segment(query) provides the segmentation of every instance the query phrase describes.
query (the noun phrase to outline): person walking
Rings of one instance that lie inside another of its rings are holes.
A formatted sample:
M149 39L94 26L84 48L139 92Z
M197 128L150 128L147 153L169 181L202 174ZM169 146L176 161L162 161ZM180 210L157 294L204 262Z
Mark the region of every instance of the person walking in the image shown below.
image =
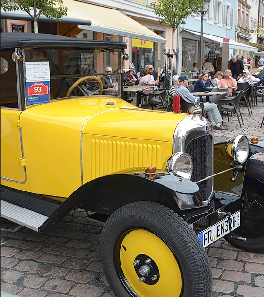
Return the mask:
M230 68L233 78L237 80L241 77L243 73L244 67L243 61L236 56L232 56L232 58L230 62Z
M226 130L222 125L223 120L216 104L214 103L205 102L204 105L204 110L206 111L208 118L210 124L213 129L218 130ZM170 95L171 96L176 95L180 95L182 99L189 103L193 103L194 104L196 99L187 88L188 84L188 77L185 75L180 75L178 79L179 83L179 87L174 89L174 94L171 90Z

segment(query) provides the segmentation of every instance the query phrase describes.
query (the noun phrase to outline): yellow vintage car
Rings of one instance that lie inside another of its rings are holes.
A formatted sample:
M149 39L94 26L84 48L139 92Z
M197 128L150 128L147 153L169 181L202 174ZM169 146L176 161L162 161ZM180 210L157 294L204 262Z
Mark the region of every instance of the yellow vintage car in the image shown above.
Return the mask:
M126 44L121 42L87 40L50 35L22 33L1 33L1 40L1 204L1 217L39 232L50 229L74 208L86 209L92 217L106 222L101 237L101 252L106 277L117 297L211 297L211 271L205 248L222 237L239 247L256 252L264 251L264 174L263 163L258 160L249 160L249 156L262 149L251 145L245 136L239 135L231 142L214 145L213 135L198 105L192 114L178 114L139 108L121 99L123 80L121 71ZM114 70L105 72L106 66L110 66Z

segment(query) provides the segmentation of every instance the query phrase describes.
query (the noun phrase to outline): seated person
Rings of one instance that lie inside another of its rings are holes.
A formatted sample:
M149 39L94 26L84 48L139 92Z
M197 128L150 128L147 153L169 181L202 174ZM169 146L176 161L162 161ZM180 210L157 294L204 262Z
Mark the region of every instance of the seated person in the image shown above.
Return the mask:
M238 83L242 83L249 82L249 83L258 82L260 81L260 79L251 75L250 74L249 70L245 69L244 68L243 73L242 77L238 80Z
M171 100L173 100L173 96L175 95L176 88L180 87L179 86L179 77L178 75L174 75L172 79L173 83L173 85L170 89L169 92L169 96Z
M103 89L113 88L117 86L117 82L115 78L114 76L113 78L112 72L112 68L110 67L106 67L104 76L102 77L101 78L102 83L103 85Z
M193 63L193 72L196 72L198 76L199 72L200 74L200 69L197 65L197 63Z
M223 77L223 75L224 75L222 71L217 71L213 77L212 81L211 79L211 83L215 88L216 86L217 88L218 84Z
M207 72L205 72L201 74L199 79L196 82L194 88L194 92L202 92L206 90L206 88L210 86L211 84L211 80L209 78L209 73Z
M204 109L207 113L208 119L213 129L218 130L224 130L226 129L222 127L222 118L216 104L214 103L205 102L204 105ZM179 83L179 87L175 88L175 92L170 92L171 96L175 95L179 95L183 98L182 99L189 103L195 103L195 99L196 99L187 88L188 84L188 77L184 75L180 75L178 79Z
M135 68L132 64L129 68L129 71L126 72L126 78L125 80L130 83L137 84L138 84L138 77L135 71Z
M254 77L261 79L260 80L258 83L258 85L263 85L264 81L264 67L262 66L258 68L258 70L254 75Z
M237 81L232 77L232 73L230 69L226 69L225 72L225 77L220 80L218 84L218 87L223 87L228 88L229 92L229 96L232 96L233 94L233 90L236 90L237 88Z
M151 75L149 70L146 66L143 70L143 75L140 79L139 81L139 85L153 85L155 84L155 80L153 76L154 75Z

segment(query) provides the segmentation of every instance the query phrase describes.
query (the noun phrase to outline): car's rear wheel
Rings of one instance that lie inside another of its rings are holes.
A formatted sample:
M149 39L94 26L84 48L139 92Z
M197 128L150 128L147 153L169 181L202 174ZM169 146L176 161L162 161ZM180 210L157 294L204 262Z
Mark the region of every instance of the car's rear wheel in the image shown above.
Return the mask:
M207 255L196 235L189 227L187 223L175 213L166 207L150 202L137 202L125 206L117 210L107 221L103 230L101 240L101 250L104 266L105 274L115 294L119 297L161 297L209 297L211 293L211 271Z
M241 226L226 237L227 241L234 246L245 250L251 252L264 252L264 162L260 160L250 159L248 162L246 170L243 194L244 199L241 220Z

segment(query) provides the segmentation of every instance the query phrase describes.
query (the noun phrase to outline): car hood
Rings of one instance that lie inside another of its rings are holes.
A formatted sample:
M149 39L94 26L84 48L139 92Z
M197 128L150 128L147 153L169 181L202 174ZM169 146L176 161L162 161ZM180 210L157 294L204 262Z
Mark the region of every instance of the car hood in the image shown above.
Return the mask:
M36 105L28 108L22 113L24 117L29 117L34 120L64 126L76 130L81 131L85 134L104 135L129 138L134 138L149 139L161 141L172 141L172 136L177 125L188 114L178 114L161 111L154 111L146 109L141 109L134 106L121 99L109 97L102 97L98 98L94 97L73 98L53 101L47 104Z

